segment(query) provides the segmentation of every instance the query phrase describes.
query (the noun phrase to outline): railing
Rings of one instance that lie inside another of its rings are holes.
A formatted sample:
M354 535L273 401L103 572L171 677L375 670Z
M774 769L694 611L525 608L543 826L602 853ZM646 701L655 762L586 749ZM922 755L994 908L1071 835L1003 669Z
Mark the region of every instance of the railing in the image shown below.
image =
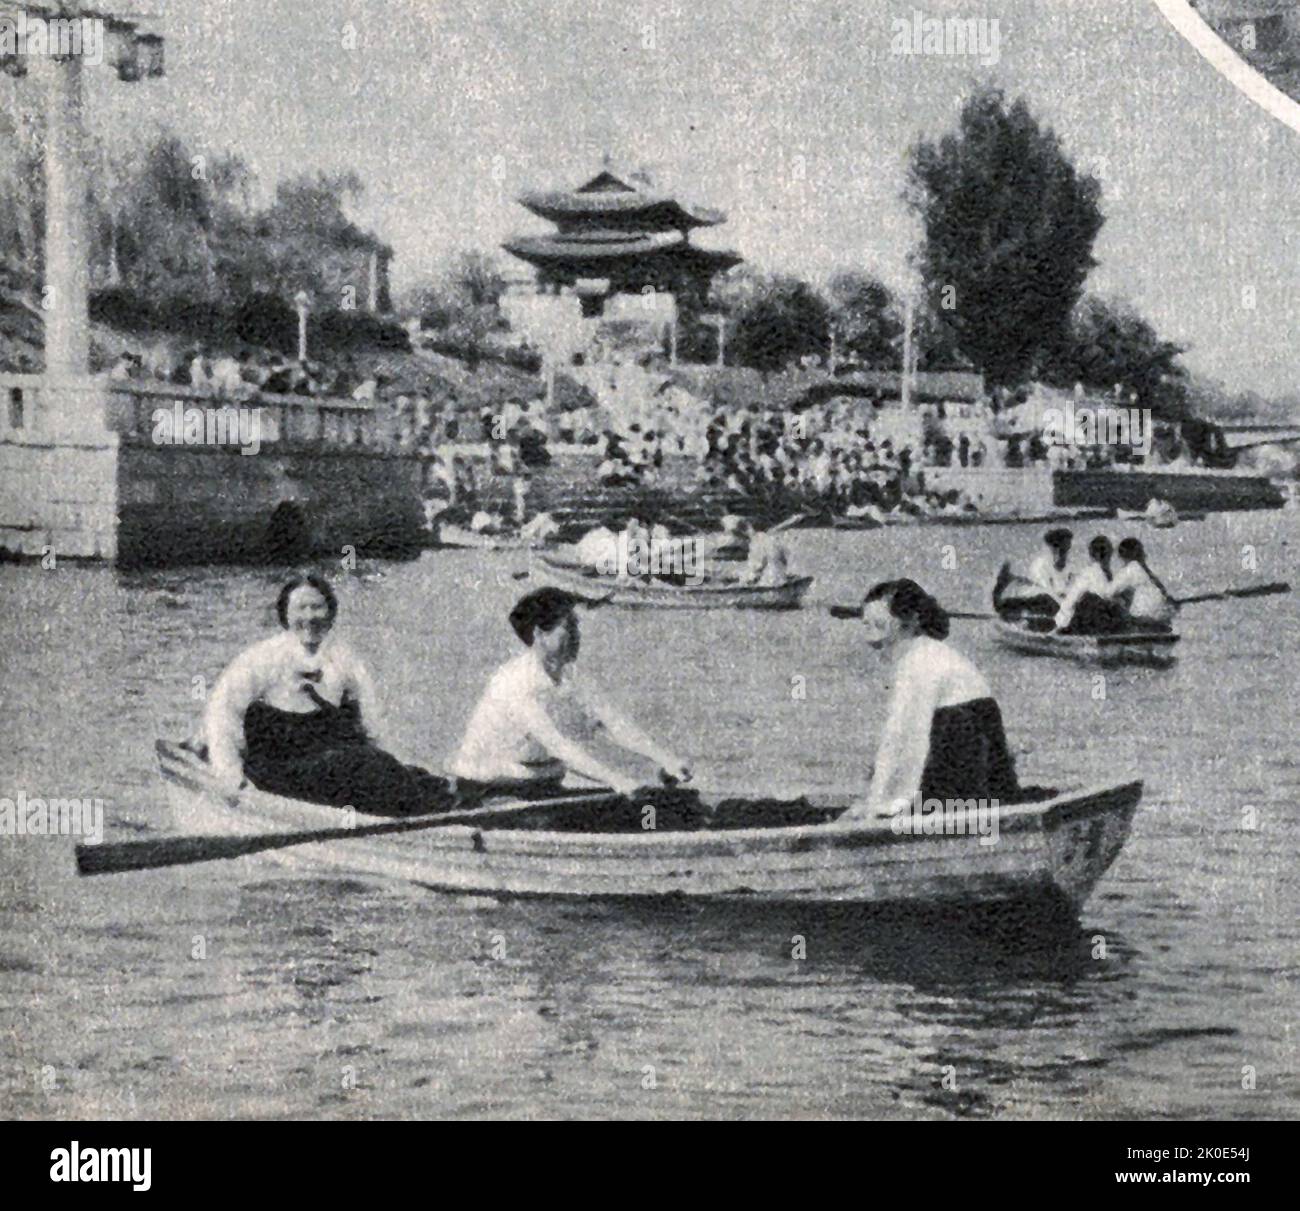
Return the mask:
M128 381L109 383L108 424L132 444L155 444L160 424L177 434L167 444L184 444L184 424L197 416L204 426L210 419L233 428L242 418L246 434L254 416L259 444L281 448L350 449L381 454L411 452L415 436L387 406L345 399L252 393L228 397L183 385Z

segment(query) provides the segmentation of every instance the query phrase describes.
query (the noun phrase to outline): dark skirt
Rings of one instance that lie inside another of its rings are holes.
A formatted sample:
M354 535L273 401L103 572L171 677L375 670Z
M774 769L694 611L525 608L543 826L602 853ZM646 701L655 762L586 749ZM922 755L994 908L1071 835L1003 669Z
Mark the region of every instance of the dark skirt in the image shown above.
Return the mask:
M921 800L980 799L1009 802L1017 799L1019 788L1013 759L1008 748L999 705L990 697L937 709L932 718L929 751L920 786Z
M1064 633L1087 635L1118 633L1132 628L1128 613L1118 601L1103 598L1091 593L1084 593L1077 603L1070 625L1064 629Z
M245 774L261 790L311 802L353 808L362 813L386 816L425 814L458 806L459 802L448 781L414 765L406 765L374 745L364 734L356 706L347 700L340 706L324 705L309 713L286 712L256 701L245 711Z

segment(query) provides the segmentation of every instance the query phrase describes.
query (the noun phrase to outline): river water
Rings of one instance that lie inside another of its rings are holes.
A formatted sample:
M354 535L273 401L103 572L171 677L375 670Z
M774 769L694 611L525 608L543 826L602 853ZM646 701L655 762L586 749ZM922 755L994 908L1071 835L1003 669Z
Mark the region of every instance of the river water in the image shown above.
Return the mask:
M954 639L992 679L1026 780L1087 784L1136 773L1147 785L1131 840L1072 928L1047 930L1024 920L997 931L952 917L921 921L850 913L502 904L353 879L302 880L258 859L82 880L73 873L70 838L0 838L0 1112L16 1117L1051 1117L1295 1117L1300 1092L1294 1031L1300 904L1296 712L1300 609L1294 595L1186 608L1180 662L1171 670L1096 671L999 651L979 622L954 623ZM0 796L103 797L111 837L147 836L170 826L152 755L153 737L190 731L204 690L238 648L270 627L276 572L213 568L136 575L64 566L0 568L0 661L4 667ZM816 788L860 787L882 714L881 671L854 627L810 610L778 615L599 610L584 620L583 661L646 724L694 759L701 784ZM514 649L505 621L524 556L439 550L407 565L366 564L339 577L343 627L371 664L386 701L390 748L434 766L453 746L487 672ZM910 574L955 608L981 609L995 564L1033 547L1041 527L1007 526L792 535L796 567L816 575L818 599L853 600L875 579ZM1141 537L1174 593L1297 576L1300 513L1228 514Z

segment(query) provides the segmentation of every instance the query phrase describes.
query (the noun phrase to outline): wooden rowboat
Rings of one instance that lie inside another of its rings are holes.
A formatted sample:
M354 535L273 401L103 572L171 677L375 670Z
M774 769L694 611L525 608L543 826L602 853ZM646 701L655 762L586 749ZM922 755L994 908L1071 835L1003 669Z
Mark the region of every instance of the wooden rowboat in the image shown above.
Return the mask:
M708 582L698 585L676 585L660 580L603 576L581 565L538 554L533 559L533 575L537 579L586 596L598 595L609 604L631 607L708 609L757 609L776 610L797 608L813 582L813 577L793 578L774 586L745 585L734 582Z
M1015 623L999 620L994 623L996 639L1000 646L1029 655L1050 656L1103 666L1138 665L1163 668L1171 665L1176 658L1173 649L1180 639L1176 633L1156 631L1098 635L1076 635L1036 630Z
M847 796L807 797L790 803L755 802L751 821L744 796L728 827L646 831L639 809L622 823L623 831L594 831L613 808L608 799L552 813L544 800L503 827L460 825L360 839L324 840L232 859L242 863L271 860L304 873L350 873L416 883L443 892L506 898L527 897L610 900L686 897L702 901L931 906L945 904L983 905L1029 902L1077 911L1125 844L1142 790L1141 782L1128 782L999 808L996 830L978 835L974 812L957 812L943 834L913 836L887 821L837 822ZM215 789L205 762L183 747L159 740L156 748L177 826L185 832L236 836L339 826L340 811L250 790L232 808ZM717 804L719 796L700 796L703 802Z
M486 534L452 523L446 523L439 526L438 541L440 546L493 551L503 551L526 550L534 547L548 545L541 541L531 540L518 534Z

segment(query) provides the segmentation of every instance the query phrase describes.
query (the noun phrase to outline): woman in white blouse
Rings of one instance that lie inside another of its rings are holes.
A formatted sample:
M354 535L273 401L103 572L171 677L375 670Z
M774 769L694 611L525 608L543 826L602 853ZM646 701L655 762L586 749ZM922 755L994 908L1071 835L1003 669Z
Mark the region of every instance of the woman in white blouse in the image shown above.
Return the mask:
M1170 629L1178 610L1177 604L1164 585L1148 566L1146 553L1142 544L1137 538L1129 537L1119 542L1116 552L1121 563L1112 583L1115 596L1126 605L1131 621L1144 629Z
M1111 566L1113 548L1109 539L1100 535L1092 539L1088 546L1089 562L1072 580L1055 620L1057 631L1076 634L1105 634L1122 632L1130 627L1127 611L1116 598L1118 590Z
M885 654L892 664L892 684L884 729L880 739L869 794L840 818L859 819L897 814L928 800L982 799L1009 802L1019 793L1014 763L1007 746L1000 710L984 677L966 657L947 644L948 618L941 606L914 581L904 579L879 583L865 597L861 615L871 646Z
M453 805L448 781L418 767L404 765L373 741L380 722L374 687L364 665L346 644L331 636L339 605L327 580L311 574L289 581L281 590L276 605L282 632L248 647L224 670L209 699L204 723L209 763L224 789L233 794L247 782L272 793L384 815L429 812Z

